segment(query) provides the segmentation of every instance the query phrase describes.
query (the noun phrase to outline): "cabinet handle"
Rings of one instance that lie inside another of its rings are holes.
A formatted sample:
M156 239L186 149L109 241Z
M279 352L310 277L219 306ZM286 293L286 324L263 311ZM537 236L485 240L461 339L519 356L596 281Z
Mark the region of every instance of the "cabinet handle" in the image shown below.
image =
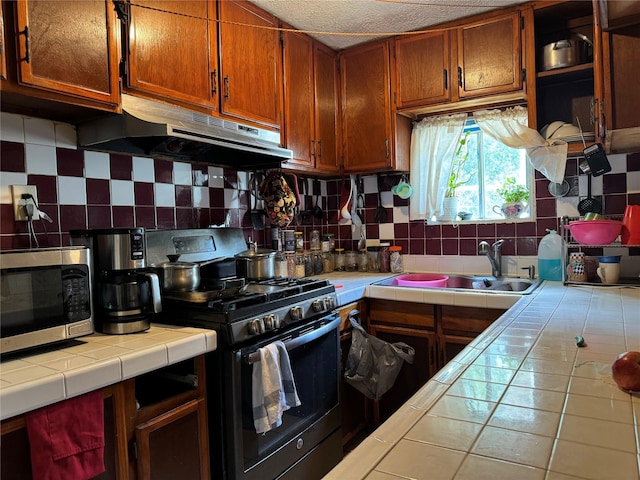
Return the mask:
M30 63L30 54L29 33L29 27L25 26L24 30L18 32L18 35L24 35L25 39L25 56L22 58L20 58L20 61L25 61L26 63Z
M385 142L386 154L386 158L389 158L390 155L389 150L389 139L386 139Z
M317 141L319 148L319 157L322 158L323 154L322 141L320 140Z
M230 95L229 94L229 79L228 75L224 77L224 83L225 91L224 96L225 100L228 100Z
M315 157L316 157L316 140L314 139L311 140L312 144L312 156Z
M445 69L443 70L444 80L444 89L445 91L448 90L448 73L447 69Z
M462 87L463 85L463 76L462 69L459 65L458 67L458 83L459 87Z
M217 70L214 70L211 74L212 96L213 94L213 96L217 95Z

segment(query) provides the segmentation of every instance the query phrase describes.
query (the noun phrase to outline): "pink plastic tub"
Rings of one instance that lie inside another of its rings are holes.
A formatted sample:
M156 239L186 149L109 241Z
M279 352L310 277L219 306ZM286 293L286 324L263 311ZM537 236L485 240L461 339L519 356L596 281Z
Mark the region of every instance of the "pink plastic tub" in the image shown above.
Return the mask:
M578 243L588 245L605 245L614 242L621 232L622 226L622 222L614 220L601 220L590 220L574 221L564 227L570 230L573 237Z
M450 278L446 275L423 273L411 274L399 275L396 279L398 286L417 287L446 287L448 278Z

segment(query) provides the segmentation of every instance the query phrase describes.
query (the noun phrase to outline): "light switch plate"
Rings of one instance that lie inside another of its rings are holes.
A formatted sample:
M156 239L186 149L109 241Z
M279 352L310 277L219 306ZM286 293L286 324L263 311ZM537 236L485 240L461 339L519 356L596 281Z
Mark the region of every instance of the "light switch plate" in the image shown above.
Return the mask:
M36 206L38 203L36 186L32 185L10 185L13 200L14 220L17 221L27 221L28 219L25 209L26 203L31 203L34 207L33 220L41 219ZM23 199L21 196L26 193L32 195L33 199Z

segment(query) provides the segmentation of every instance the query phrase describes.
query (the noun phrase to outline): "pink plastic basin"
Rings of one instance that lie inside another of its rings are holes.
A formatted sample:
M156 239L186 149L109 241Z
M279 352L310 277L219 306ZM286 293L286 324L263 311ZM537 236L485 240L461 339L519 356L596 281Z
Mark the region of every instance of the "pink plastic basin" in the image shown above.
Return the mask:
M446 275L434 274L425 273L423 274L407 274L396 277L397 284L400 286L415 287L446 287L448 278L450 278Z
M588 245L605 245L614 242L621 232L622 226L622 222L614 220L608 220L584 220L571 222L569 225L565 225L565 228L570 230L573 237L578 243Z

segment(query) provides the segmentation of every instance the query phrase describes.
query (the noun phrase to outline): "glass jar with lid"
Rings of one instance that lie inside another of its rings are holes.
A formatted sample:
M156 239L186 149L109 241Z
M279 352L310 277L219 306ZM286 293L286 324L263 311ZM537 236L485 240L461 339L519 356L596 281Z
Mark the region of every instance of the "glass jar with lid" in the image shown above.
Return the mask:
M323 254L322 252L323 264L323 273L332 273L334 270L334 257L333 253L329 252L324 252Z
M367 250L362 248L359 252L358 257L358 271L361 272L367 272L368 270L368 261Z
M402 250L402 246L389 246L390 256L390 271L393 273L402 273L404 270L403 265Z
M286 256L283 252L278 251L275 256L275 273L276 277L289 277L288 264Z
M344 248L336 248L335 250L334 261L334 270L337 271L345 271L345 263L346 265L345 259Z
M368 261L367 270L370 272L379 272L380 269L379 264L379 260L378 256L379 252L379 246L371 246L367 248L367 253Z
M319 251L314 251L313 253L312 251L313 267L313 274L316 275L322 274L324 270L323 257L322 253Z
M321 243L320 232L317 230L312 230L310 234L310 248L312 251L316 251L321 249Z
M295 255L294 253L295 271L295 275L293 275L297 278L301 278L305 277L305 261L304 254L302 253L296 253Z
M379 258L380 272L385 273L390 272L390 254L389 249L390 243L380 243Z
M353 272L357 271L358 265L357 259L357 255L355 251L347 251L345 254L345 271L352 272Z
M294 232L295 250L298 251L303 251L304 249L304 241L303 232L296 232L298 231Z

